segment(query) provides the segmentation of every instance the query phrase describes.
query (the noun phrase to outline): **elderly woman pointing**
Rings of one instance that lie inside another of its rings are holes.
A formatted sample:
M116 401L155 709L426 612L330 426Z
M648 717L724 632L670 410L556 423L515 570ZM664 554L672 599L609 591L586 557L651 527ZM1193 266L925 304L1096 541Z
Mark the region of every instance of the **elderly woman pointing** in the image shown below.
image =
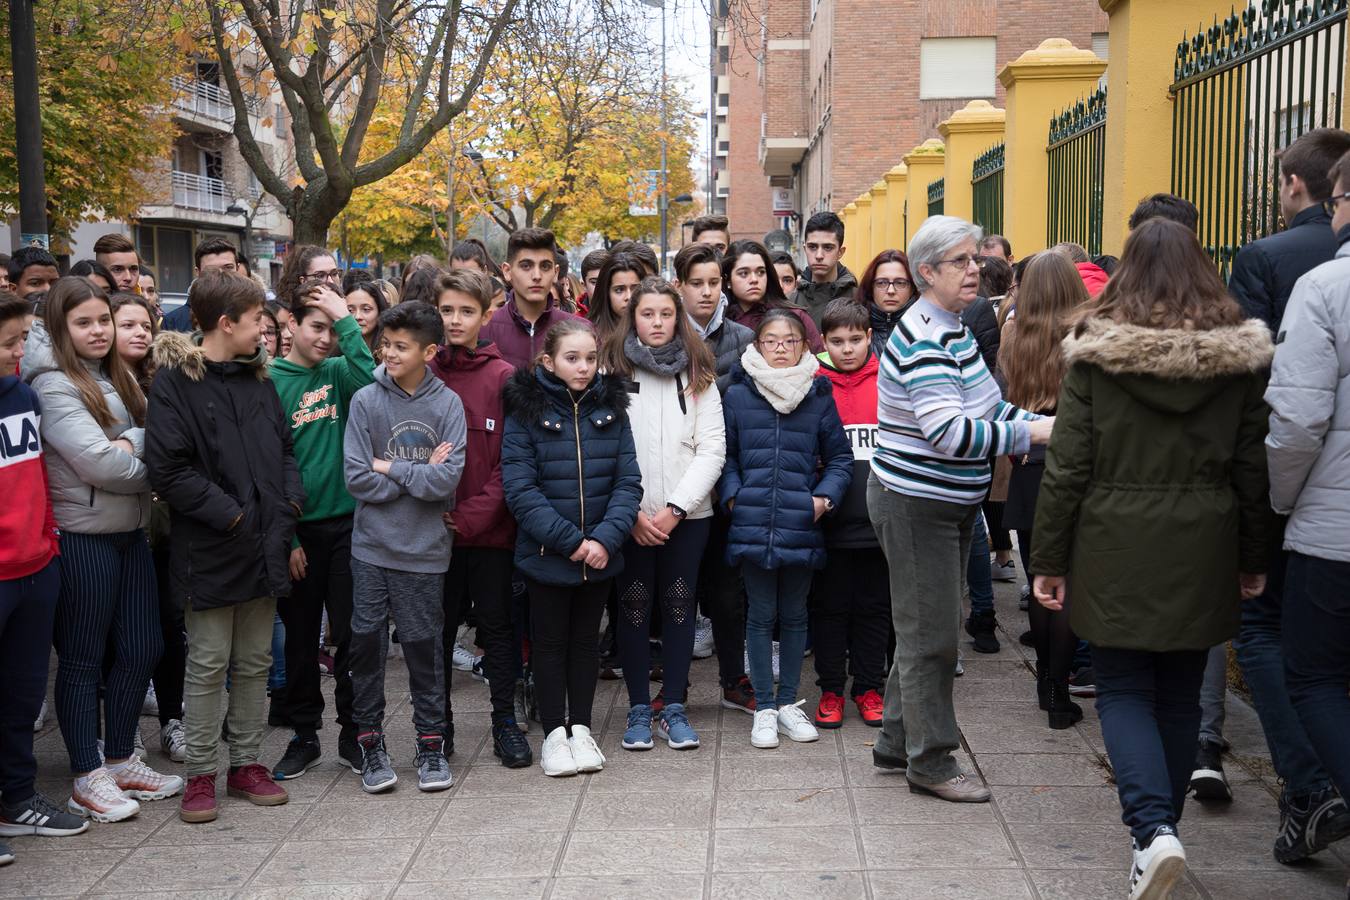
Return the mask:
M976 258L981 229L957 217L929 217L909 243L909 259L919 296L896 325L883 351L878 387L879 445L873 458L867 492L868 508L889 566L896 651L885 692L884 722L873 749L876 767L906 770L910 789L956 802L986 802L991 794L978 778L963 774L951 753L960 745L952 698L965 571L975 522L991 478L990 460L997 455L1026 453L1032 444L1048 444L1054 421L1006 404L960 314L976 297L980 279Z

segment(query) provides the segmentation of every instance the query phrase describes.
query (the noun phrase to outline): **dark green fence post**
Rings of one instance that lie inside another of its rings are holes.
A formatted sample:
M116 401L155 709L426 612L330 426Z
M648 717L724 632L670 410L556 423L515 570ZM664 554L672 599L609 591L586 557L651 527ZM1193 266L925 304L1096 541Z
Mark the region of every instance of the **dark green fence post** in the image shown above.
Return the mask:
M999 143L975 159L972 169L972 210L974 222L982 227L987 234L999 234L1003 232L1004 214L1004 143Z
M928 216L941 215L944 213L945 184L945 179L938 179L928 184Z

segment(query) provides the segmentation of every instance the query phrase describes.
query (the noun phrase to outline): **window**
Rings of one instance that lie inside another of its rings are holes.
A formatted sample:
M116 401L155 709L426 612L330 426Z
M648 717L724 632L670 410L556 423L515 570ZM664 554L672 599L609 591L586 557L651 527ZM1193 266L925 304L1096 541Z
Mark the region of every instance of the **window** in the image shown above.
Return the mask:
M1091 37L1091 44L1094 54L1102 60L1108 60L1109 42L1109 34L1105 32L1094 32Z
M921 40L920 67L920 99L965 98L994 97L995 91L996 37L960 37L956 38L925 38Z

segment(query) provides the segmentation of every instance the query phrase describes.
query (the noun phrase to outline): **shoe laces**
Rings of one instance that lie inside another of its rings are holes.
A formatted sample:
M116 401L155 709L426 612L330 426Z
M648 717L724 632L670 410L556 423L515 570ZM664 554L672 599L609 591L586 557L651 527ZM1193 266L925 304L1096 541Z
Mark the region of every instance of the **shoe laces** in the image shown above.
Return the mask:
M828 713L834 713L842 711L844 704L843 696L829 692L825 692L822 695L819 705L820 709Z
M260 764L252 763L241 767L234 775L235 780L244 782L250 785L263 782L272 783L273 781L270 773Z
M499 726L496 737L503 745L514 752L518 752L523 747L528 748L528 743L514 721Z
M644 705L631 707L627 719L627 727L632 728L640 726L646 727L650 727L652 720L652 710L650 706Z
M580 749L584 751L589 751L598 754L600 753L598 745L594 739L590 734L578 735L574 734L571 738L572 741L576 742Z
M884 709L884 699L875 691L867 691L860 697L859 704L864 712L882 712Z
M778 710L770 708L762 708L755 711L754 729L765 728L776 728L778 716Z
M439 736L419 736L417 740L418 752L418 764L422 763L430 755L444 757L444 740Z
M801 707L806 702L804 698L793 704L779 708L778 712L780 717L788 719L790 727L807 722L807 716Z
M184 803L203 795L214 797L215 793L215 777L211 775L189 777L184 796Z
M35 793L28 803L28 808L38 815L48 819L66 814L65 810L57 806L50 800L41 793Z
M119 772L136 778L154 781L162 781L167 777L151 769L138 755L134 754L125 762L117 767Z
M110 802L119 802L127 799L126 795L116 782L108 769L101 767L85 776L85 787L88 794L98 800Z
M663 718L668 728L682 726L689 727L689 721L683 704L668 704L663 711Z

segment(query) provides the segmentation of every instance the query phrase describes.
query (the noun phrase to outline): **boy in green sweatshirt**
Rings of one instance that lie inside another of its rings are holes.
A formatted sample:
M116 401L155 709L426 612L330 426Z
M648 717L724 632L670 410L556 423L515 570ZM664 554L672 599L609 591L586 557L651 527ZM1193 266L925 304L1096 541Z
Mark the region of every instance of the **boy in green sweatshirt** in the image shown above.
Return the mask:
M317 656L323 609L327 607L331 637L336 645L335 667L339 757L359 773L362 759L352 718L352 687L347 667L352 611L351 539L355 501L347 490L343 470L343 441L351 398L358 389L372 383L375 362L358 325L343 300L329 285L302 286L293 307L293 343L286 356L272 363L271 374L293 435L295 454L307 495L290 558L293 595L278 605L286 630L285 651L287 676L286 707L295 735L272 775L277 781L298 778L321 760L318 734L324 710ZM335 342L340 355L330 355Z

